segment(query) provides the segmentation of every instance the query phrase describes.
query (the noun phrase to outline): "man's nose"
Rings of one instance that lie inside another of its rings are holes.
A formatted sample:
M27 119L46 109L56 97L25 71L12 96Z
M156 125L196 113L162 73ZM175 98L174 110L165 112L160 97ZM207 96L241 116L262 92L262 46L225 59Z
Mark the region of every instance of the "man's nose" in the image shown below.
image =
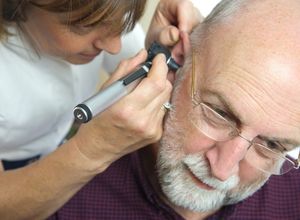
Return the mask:
M241 137L237 137L233 139L225 142L217 142L214 147L213 147L206 152L206 157L210 164L212 175L222 181L226 180L233 175L238 173L239 169L239 162L244 158L246 153L249 146L249 142Z
M103 40L96 40L94 43L94 45L97 49L104 50L109 53L112 54L116 54L120 52L122 44L121 41L121 37L118 35L119 36L109 37Z

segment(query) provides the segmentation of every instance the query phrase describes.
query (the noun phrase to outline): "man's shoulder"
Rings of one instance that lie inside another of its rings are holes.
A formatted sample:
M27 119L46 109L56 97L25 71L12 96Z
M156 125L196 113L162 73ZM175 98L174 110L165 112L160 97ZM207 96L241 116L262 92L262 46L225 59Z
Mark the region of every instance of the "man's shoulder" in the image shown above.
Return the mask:
M110 186L114 185L114 187L124 187L124 181L134 178L136 174L137 170L136 163L135 159L136 153L132 153L124 156L110 165L104 172L96 176L90 184L94 184L94 182L97 186L99 183L105 184L103 185L104 187L106 183L110 185ZM119 183L122 182L121 186ZM113 182L114 184L111 183Z
M252 196L237 205L237 209L240 216L253 216L254 212L257 217L261 217L261 219L299 219L300 213L299 205L300 203L300 189L299 185L300 181L300 170L293 170L288 173L282 176L272 176L265 185Z

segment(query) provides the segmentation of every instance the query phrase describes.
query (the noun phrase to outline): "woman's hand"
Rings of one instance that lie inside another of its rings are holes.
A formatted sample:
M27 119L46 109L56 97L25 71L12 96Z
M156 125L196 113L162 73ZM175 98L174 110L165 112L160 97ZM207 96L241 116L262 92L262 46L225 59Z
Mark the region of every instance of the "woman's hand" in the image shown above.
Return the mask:
M165 111L162 105L169 100L172 88L171 84L167 79L168 70L164 55L160 54L154 58L152 67L147 76L130 93L86 124L82 125L78 133L74 138L76 138L76 144L79 149L85 156L94 161L99 161L99 164L104 164L109 165L120 157L128 153L136 150L151 143L158 141L162 134L162 127ZM144 49L134 57L122 62L114 73L104 86L108 85L131 72L140 64L146 60L147 53ZM106 167L102 167L104 170Z
M193 3L189 0L160 0L153 17L146 38L145 44L147 49L154 40L166 46L174 46L178 42L179 38L179 34L181 31L185 32L190 33L197 24L203 20L203 18L200 13L198 9L194 7Z

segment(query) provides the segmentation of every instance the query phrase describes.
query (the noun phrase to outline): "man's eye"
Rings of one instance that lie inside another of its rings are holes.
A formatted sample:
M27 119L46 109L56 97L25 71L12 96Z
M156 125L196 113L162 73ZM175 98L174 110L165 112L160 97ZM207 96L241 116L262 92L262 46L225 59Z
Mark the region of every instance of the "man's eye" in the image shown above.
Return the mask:
M274 151L281 153L287 152L286 151L286 149L279 143L275 141L267 141L267 146L268 148L273 150Z
M278 144L276 142L270 141L266 141L266 145L269 147L267 148L274 149L278 148Z
M261 140L262 143L260 144L262 144L271 150L275 152L282 153L284 153L286 151L284 147L279 143L275 141L267 140Z
M209 107L203 107L202 105L202 113L205 117L206 122L210 124L212 126L229 126L228 119L229 121L229 115L224 111L217 108L213 108L213 107L206 105Z
M228 113L221 109L215 108L214 107L214 111L224 118L228 120L230 120L230 115Z

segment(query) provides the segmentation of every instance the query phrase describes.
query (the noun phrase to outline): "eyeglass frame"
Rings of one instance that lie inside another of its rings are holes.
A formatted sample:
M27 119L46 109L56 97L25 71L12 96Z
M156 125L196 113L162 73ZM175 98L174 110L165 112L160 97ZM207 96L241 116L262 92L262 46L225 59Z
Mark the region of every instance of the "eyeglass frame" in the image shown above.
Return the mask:
M236 130L236 136L232 136L230 140L236 137L240 137L241 138L249 143L247 150L248 151L253 144L257 144L279 156L279 157L294 163L294 169L299 169L300 167L300 148L299 150L298 159L295 159L287 155L282 154L284 153L279 153L274 151L270 148L264 145L259 143L255 143L253 140L256 138L249 140L243 136L241 134L241 130L237 128L238 127L232 125L232 128ZM230 125L231 123L217 112L209 106L202 102L200 102L196 101L195 96L196 92L196 80L195 61L195 53L193 49L192 51L192 73L191 88L190 88L192 103L196 105L203 105L209 108L213 113L221 118L226 121ZM276 175L272 173L264 170L261 171L266 172L267 172L273 175ZM214 141L218 141L212 138L208 136L210 138L214 140ZM286 173L292 170L292 169L286 172ZM206 134L203 135L207 136ZM281 175L283 174L278 174Z

